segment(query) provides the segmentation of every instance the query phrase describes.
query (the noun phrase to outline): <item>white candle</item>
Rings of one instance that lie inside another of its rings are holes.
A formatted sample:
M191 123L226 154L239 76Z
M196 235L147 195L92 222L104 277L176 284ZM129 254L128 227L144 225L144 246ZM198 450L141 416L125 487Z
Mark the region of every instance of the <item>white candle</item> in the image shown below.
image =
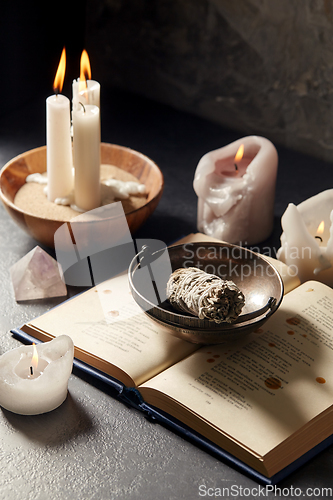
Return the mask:
M333 189L330 189L316 195L303 202L297 206L293 204L289 204L281 220L283 232L281 236L281 246L277 253L278 259L290 266L291 266L302 282L313 279L317 280L332 286L333 284Z
M80 102L84 105L91 104L100 107L100 84L96 81L91 79L91 68L89 58L86 50L83 50L81 55L80 64L80 78L73 81L72 90L73 97L72 102L73 106L72 108L74 112L80 109Z
M35 347L38 355L38 360L33 359L34 346L22 346L7 352L0 357L0 406L15 413L26 415L33 415L48 412L60 406L67 397L69 376L72 370L74 351L73 343L70 337L64 335Z
M197 166L194 179L194 189L198 197L198 230L208 235L232 243L254 244L265 240L270 234L273 229L275 188L278 160L278 156L275 148L271 142L264 138L255 136L251 136L240 139L229 145L204 155ZM242 144L244 145L244 157L240 160L235 160L236 153Z
M92 105L88 105L84 106L80 105L80 109L73 112L73 145L75 176L75 205L81 210L88 211L101 206L100 175L100 120L99 107Z
M73 187L72 154L70 128L70 102L68 98L60 94L56 94L47 98L46 103L46 127L47 131L46 135L47 151L47 174L48 180L47 193L49 201L53 202L58 198L64 198L72 191ZM63 51L54 83L54 88L61 90L65 72L65 52Z
M330 228L329 235L327 243L326 256L329 261L333 263L333 208L330 214Z
M95 105L100 108L100 85L98 81L92 80L87 80L86 84L87 88L83 90L79 91L80 79L79 77L78 79L73 81L72 90L73 99L72 100L72 107L73 111L80 109L80 101L84 105L90 104Z

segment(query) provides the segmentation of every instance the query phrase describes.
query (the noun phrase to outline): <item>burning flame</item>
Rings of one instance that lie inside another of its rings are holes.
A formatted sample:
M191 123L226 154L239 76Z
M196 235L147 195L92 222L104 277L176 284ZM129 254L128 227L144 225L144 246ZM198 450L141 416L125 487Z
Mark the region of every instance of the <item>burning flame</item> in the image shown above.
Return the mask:
M235 162L239 161L243 158L244 152L244 146L245 145L241 144L235 156L234 160Z
M63 48L60 60L56 74L53 85L54 92L57 93L62 91L65 74L66 66L66 53L65 48Z
M89 59L88 54L86 50L83 50L81 55L80 64L80 76L79 89L79 93L85 92L87 89L87 80L91 80L91 68Z
M37 349L35 344L33 342L33 355L31 361L31 365L35 371L36 369L37 371L38 363L38 354Z
M316 232L318 234L322 234L324 231L324 221L322 221L319 225Z

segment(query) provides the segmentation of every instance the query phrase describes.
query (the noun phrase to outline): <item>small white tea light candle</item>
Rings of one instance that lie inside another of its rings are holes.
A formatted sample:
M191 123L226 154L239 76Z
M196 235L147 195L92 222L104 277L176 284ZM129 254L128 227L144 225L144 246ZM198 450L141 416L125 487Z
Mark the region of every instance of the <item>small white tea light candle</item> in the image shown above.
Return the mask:
M72 152L70 128L70 102L68 98L58 93L62 91L66 65L66 59L65 48L63 50L54 82L55 95L48 97L46 101L46 132L47 154L47 175L48 181L47 190L47 194L49 201L53 202L58 198L63 198L69 195L73 188L74 183L72 165Z
M67 397L68 387L68 380L72 370L74 351L73 341L70 337L63 335L51 341L35 346L22 346L7 352L0 357L0 406L15 413L25 415L34 415L48 412L60 406Z
M80 102L84 105L91 104L100 107L100 84L96 81L91 79L91 68L89 58L85 49L81 54L80 67L80 78L73 81L72 90L72 108L74 112L80 109Z
M283 232L281 236L281 246L277 253L278 259L290 266L298 276L302 282L310 280L315 280L320 281L330 286L333 286L333 189L329 189L314 196L306 200L297 206L290 203L282 217L281 222Z
M269 236L273 229L275 189L278 161L277 151L272 143L263 137L250 136L238 140L233 143L204 155L198 164L195 174L193 186L198 198L198 230L210 236L232 243L252 244L261 242Z
M80 105L80 109L73 112L73 156L75 172L74 196L75 200L75 206L82 211L88 211L97 208L101 205L100 170L100 118L99 107L92 105Z

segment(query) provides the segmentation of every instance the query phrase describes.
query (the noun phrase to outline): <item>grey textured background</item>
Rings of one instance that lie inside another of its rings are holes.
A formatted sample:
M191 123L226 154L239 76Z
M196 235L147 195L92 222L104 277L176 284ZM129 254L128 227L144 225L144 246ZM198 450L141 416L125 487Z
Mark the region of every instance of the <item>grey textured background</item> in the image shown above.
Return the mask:
M217 122L248 134L261 134L281 144L333 162L333 127L332 122L333 92L332 88L333 74L333 0L200 0L102 0L98 2L87 0L87 19L86 42L94 64L95 74L103 73L106 82L123 87Z

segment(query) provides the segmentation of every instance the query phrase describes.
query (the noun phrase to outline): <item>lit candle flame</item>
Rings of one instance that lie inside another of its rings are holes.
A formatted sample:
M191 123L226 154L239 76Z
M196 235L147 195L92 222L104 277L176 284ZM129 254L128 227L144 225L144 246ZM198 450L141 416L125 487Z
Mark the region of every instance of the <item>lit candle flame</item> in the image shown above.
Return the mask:
M37 371L38 363L38 354L37 349L35 344L33 342L33 355L31 361L31 365L35 371L36 369Z
M79 93L85 93L87 89L87 80L91 80L91 68L89 59L88 54L86 50L83 50L81 55L80 64L80 74L79 89Z
M240 147L239 147L234 159L235 162L239 161L243 158L244 152L244 144L241 144Z
M62 91L65 74L66 66L66 53L65 48L63 48L60 60L56 74L53 85L54 92L57 93Z
M318 234L322 234L324 231L324 221L322 221L319 225L316 232Z

